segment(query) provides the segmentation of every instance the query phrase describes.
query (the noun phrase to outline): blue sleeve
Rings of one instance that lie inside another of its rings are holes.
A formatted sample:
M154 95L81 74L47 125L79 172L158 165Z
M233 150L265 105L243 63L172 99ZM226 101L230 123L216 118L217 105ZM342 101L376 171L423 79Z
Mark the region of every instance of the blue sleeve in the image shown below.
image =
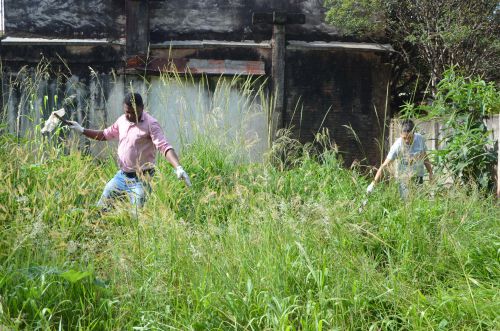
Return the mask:
M387 156L387 159L392 160L394 160L398 155L400 151L401 142L401 138L398 138L393 144L391 147L389 152Z

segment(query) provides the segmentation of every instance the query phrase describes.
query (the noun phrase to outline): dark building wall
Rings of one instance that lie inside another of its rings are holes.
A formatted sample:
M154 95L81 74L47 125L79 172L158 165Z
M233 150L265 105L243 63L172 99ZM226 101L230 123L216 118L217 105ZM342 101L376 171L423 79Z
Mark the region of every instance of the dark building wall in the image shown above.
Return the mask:
M151 3L150 21L151 31L151 43L167 42L171 40L210 39L239 41L244 40L258 40L270 39L272 27L263 25L257 26L252 25L252 12L261 12L284 11L302 13L306 15L306 24L287 27L287 34L289 39L311 40L331 40L338 37L336 30L324 23L325 10L321 0L187 0L171 0L163 2Z
M35 1L31 0L5 0L5 26L6 34L10 36L61 38L100 38L117 39L124 36L125 24L125 13L124 9L125 1L121 0L42 0Z
M306 24L299 26L289 26L288 31L289 38L304 40L330 40L338 38L337 31L324 23L324 10L321 0L170 0L166 1L151 1L150 8L151 43L158 43L173 40L208 39L231 40L261 40L270 38L271 26L252 26L252 12L265 12L278 11L299 12L306 15ZM6 31L9 36L21 36L59 38L104 38L117 39L125 36L126 14L126 0L5 0L5 11Z
M123 52L122 47L115 45L105 44L97 46L80 46L58 45L8 45L2 44L0 50L4 69L9 69L16 71L27 64L35 65L43 59L47 59L54 63L63 66L69 65L72 71L80 72L88 72L90 67L97 70L106 72L123 67Z
M286 75L286 95L287 111L284 117L285 125L292 125L294 135L304 142L313 140L315 134L323 128L328 128L331 136L341 152L346 164L350 164L353 160L366 161L372 164L379 162L380 154L380 147L378 142L382 141L387 83L390 77L390 66L385 63L385 58L382 53L344 51L289 51L287 52Z
M286 112L283 117L285 126L292 125L294 135L304 142L313 140L314 135L323 127L328 128L333 139L339 147L347 164L355 159L366 160L371 164L379 163L379 142L382 137L387 85L390 79L390 68L384 52L343 49L311 50L306 48L300 49L289 47L286 53L285 94ZM172 40L217 40L221 41L266 40L271 38L272 25L264 25L252 26L252 12L270 12L274 10L303 13L306 17L306 25L286 25L287 40L318 41L332 41L340 39L335 29L324 24L323 0L169 0L165 1L150 1L150 25L151 43L167 43ZM92 0L84 1L40 0L5 0L5 19L7 36L58 38L100 38L117 39L125 36L126 14L126 0ZM4 71L15 72L28 63L34 66L43 56L54 62L64 59L67 64L60 64L61 69L66 67L82 81L90 77L89 66L99 73L108 74L114 69L124 69L125 48L123 44L110 43L101 45L42 45L8 44L2 43L0 47ZM267 79L271 74L271 49L266 46L239 47L219 46L178 47L171 50L160 45L152 46L150 55L166 58L201 59L223 59L245 61L264 61Z

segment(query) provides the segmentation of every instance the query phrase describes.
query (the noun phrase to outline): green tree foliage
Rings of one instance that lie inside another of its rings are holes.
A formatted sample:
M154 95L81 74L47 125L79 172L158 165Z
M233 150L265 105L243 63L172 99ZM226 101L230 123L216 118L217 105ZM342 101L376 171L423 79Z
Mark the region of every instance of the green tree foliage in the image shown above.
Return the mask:
M336 26L342 31L347 33L364 34L382 31L385 26L385 19L384 21L385 12L383 2L379 0L364 0L356 1L334 0L325 0L325 5L330 9L326 15L326 20Z
M435 92L437 84L442 77L443 72L452 65L456 65L469 75L480 75L489 80L496 80L498 76L500 42L498 37L500 32L499 4L497 0L481 0L477 1L457 0L436 1L432 0L325 0L324 4L328 10L326 17L327 22L339 28L344 34L371 37L385 34L400 56L395 69L395 80L404 86L405 82L413 83L418 76L428 78L433 92Z

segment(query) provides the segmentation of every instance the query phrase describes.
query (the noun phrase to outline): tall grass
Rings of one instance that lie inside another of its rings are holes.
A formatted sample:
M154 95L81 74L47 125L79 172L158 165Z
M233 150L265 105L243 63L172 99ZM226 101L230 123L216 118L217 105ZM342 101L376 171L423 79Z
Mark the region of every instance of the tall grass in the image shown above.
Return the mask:
M103 216L93 207L105 183L116 168L113 162L98 162L74 148L63 148L58 143L33 146L32 142L5 134L0 137L0 328L10 329L155 330L227 330L366 330L464 329L491 330L499 328L499 210L491 199L486 199L474 186L445 189L428 186L417 188L409 199L402 204L396 186L390 183L372 195L362 213L358 212L367 182L359 173L343 168L334 149L330 147L315 153L283 133L265 161L257 163L239 162L234 147L200 136L187 144L183 151L182 163L192 178L193 186L188 190L172 176L170 166L163 160L159 161L152 195L136 219L129 213L127 205Z

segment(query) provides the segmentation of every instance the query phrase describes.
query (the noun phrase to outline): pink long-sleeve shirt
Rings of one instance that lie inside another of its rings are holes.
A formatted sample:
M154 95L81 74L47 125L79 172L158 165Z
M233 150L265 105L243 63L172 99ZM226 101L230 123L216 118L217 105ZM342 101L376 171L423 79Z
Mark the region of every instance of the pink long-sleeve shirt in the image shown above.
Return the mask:
M143 112L140 120L137 124L127 120L125 115L120 116L115 123L105 129L103 133L106 140L119 140L118 151L118 162L121 170L128 172L153 168L155 164L156 149L165 156L168 151L173 148L166 139L157 120L148 113Z

